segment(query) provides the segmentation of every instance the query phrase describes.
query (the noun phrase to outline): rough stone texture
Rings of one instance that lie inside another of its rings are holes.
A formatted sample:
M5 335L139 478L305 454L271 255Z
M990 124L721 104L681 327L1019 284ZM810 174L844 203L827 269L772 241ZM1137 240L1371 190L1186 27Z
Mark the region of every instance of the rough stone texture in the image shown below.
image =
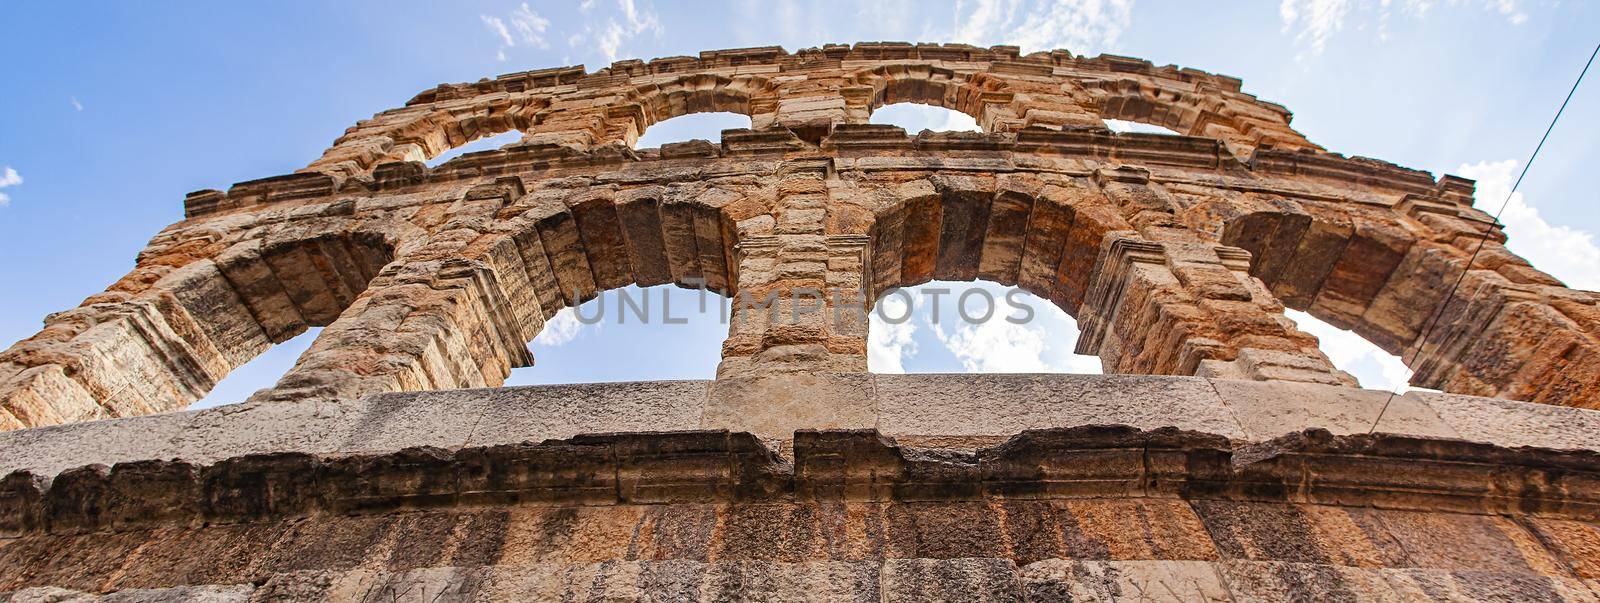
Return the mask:
M1286 600L1329 597L1380 600L1424 598L1588 600L1600 507L1598 455L1393 436L1338 436L1314 430L1239 449L1218 436L1167 428L1083 427L1029 432L968 455L901 447L871 431L810 431L797 433L792 465L747 434L691 432L586 436L535 445L464 448L450 455L428 448L324 460L308 455L255 455L207 465L141 462L70 470L46 484L17 472L0 481L0 590L16 600L82 593L116 593L111 600L178 601L203 594L217 600L493 600L593 596L714 600L738 594L828 600L1051 600L1055 597Z
M722 378L865 372L866 322L847 309L932 279L983 279L1019 286L1057 304L1083 323L1080 351L1098 354L1108 372L1353 385L1281 311L1295 307L1362 334L1417 368L1416 384L1458 393L1581 406L1600 404L1600 297L1568 289L1505 250L1499 226L1471 204L1471 182L1325 152L1289 127L1289 111L1242 92L1237 79L1113 56L1077 57L1063 51L1019 56L1015 48L881 43L784 52L776 47L708 52L698 57L619 62L594 73L563 67L437 87L351 128L303 171L188 195L185 219L156 235L128 275L0 355L0 430L182 409L255 354L314 325L324 332L276 387L253 395L254 402L345 401L385 392L495 386L533 360L525 346L554 312L625 284L702 286L734 298L734 316L717 375ZM714 109L751 115L755 129L727 131L720 145L691 142L638 151L628 147L653 122ZM929 103L973 115L985 133L906 133L866 122L874 109L895 102ZM524 142L428 168L420 162L468 141L510 130L525 132ZM1166 125L1182 136L1111 133L1103 117ZM1465 264L1482 233L1491 235L1481 262ZM1464 269L1468 278L1448 305L1443 292Z
M950 437L977 436L1005 436L1029 429L1098 423L1123 424L1144 428L1172 426L1242 439L1247 435L1226 411L1222 401L1207 380L1188 378L1052 375L878 375L875 380L879 412L878 429L897 436ZM1319 423L1308 422L1268 435L1267 439Z
M1378 432L1407 434L1446 438L1463 437L1428 404L1411 395L1396 395L1387 391L1336 387L1303 383L1269 383L1233 380L1212 380L1211 384L1238 420L1250 440L1265 440L1312 425L1339 434ZM1547 441L1518 438L1517 445L1548 445ZM1541 414L1543 409L1520 403L1517 407ZM1481 437L1466 437L1471 440L1486 441ZM1588 446L1554 446L1559 448ZM1494 443L1508 444L1505 439Z
M512 600L1179 601L1424 600L1593 601L1600 576L1600 417L1600 295L1568 289L1505 250L1500 226L1471 205L1472 183L1325 151L1290 128L1288 110L1245 93L1234 78L1114 56L1020 55L1016 48L874 43L799 51L764 48L526 72L434 88L352 127L305 170L188 195L184 219L155 236L128 275L0 355L0 601L499 601ZM1098 354L1109 376L875 375L866 372L867 321L851 311L932 279L1013 284L1061 306L1081 323L1080 352ZM498 388L554 313L628 284L698 287L734 298L716 380ZM1354 330L1418 369L1414 382L1453 393L1393 395L1357 389L1282 312L1287 306ZM176 413L245 361L315 325L324 331L280 382L236 406ZM652 123L705 110L749 114L754 128L650 150L629 146ZM938 105L974 116L984 133L921 133L867 123L873 110L897 101ZM523 142L427 168L423 161L472 140L517 129ZM1112 134L1103 118L1165 125L1181 135Z
M257 404L0 432L0 474L22 469L47 477L83 465L180 458L197 463L268 452L293 452L327 456L391 452L426 445L444 450L569 438L584 433L726 429L751 432L783 448L793 435L777 431L793 423L822 428L870 428L918 446L969 450L995 444L1028 429L1112 423L1148 429L1170 426L1217 434L1240 442L1258 442L1316 427L1338 434L1366 433L1389 392L1328 386L1275 384L1185 377L1069 375L868 375L775 382L785 388L772 399L788 401L783 412L755 405L742 412L728 404L746 397L717 397L716 388L760 386L736 380L725 383L701 381L584 384L385 394L342 404ZM1423 392L1395 396L1376 431L1428 437L1448 437L1507 446L1600 450L1600 412L1582 409ZM825 419L809 413L833 413Z

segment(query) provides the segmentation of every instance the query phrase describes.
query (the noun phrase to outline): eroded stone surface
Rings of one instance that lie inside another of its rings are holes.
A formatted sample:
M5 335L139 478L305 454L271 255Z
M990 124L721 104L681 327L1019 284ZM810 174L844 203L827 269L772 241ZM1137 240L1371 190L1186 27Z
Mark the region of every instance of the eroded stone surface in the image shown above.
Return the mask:
M1242 92L1238 79L1118 57L876 42L789 52L767 47L524 73L435 88L351 128L305 170L187 196L184 220L156 234L130 273L0 356L0 521L0 601L1015 600L1592 600L1600 565L1600 422L1591 411L1472 397L1490 396L1580 407L1600 405L1600 296L1566 287L1507 251L1498 224L1471 204L1472 183L1324 151L1289 127L1289 111ZM875 376L866 372L867 321L855 313L905 285L977 278L1017 286L1053 302L1080 321L1079 352L1097 354L1110 376ZM491 389L533 359L526 345L556 313L616 287L672 283L734 297L717 380ZM1402 356L1437 394L1359 391L1282 312L1303 309ZM254 355L313 326L325 329L288 375L239 406L176 413ZM629 147L654 122L715 109L751 115L753 128L651 150ZM919 133L866 123L874 109L899 101L944 106L975 117L983 133ZM427 168L421 161L475 139L517 129L523 142ZM1164 124L1181 135L1112 134L1102 118Z
M182 409L259 352L316 325L326 328L291 372L252 402L350 401L378 393L498 386L513 369L534 362L526 347L556 312L618 286L676 283L734 296L733 327L722 349L721 378L865 372L866 322L848 308L871 305L894 288L940 279L1012 283L1060 306L1084 325L1079 351L1098 354L1106 371L1353 386L1281 311L1292 306L1354 330L1417 367L1417 384L1467 394L1590 407L1600 395L1600 298L1565 288L1508 251L1493 219L1471 206L1470 182L1325 152L1289 127L1289 112L1241 91L1238 79L1112 56L1078 57L1062 51L1021 56L1012 47L864 44L787 52L773 48L706 52L699 57L620 62L592 74L570 67L437 87L353 127L306 170L189 195L185 219L154 236L130 273L77 308L50 316L41 332L0 354L0 430ZM712 109L750 114L755 129L725 132L721 144L683 143L639 151L628 147L646 127L665 119ZM906 133L867 122L873 109L892 102L930 103L973 115L985 133ZM468 141L510 130L524 131L524 142L428 168L419 162ZM1102 117L1172 126L1181 136L1113 134ZM1461 294L1446 304L1442 291L1465 270ZM1482 233L1491 234L1477 265L1465 264Z

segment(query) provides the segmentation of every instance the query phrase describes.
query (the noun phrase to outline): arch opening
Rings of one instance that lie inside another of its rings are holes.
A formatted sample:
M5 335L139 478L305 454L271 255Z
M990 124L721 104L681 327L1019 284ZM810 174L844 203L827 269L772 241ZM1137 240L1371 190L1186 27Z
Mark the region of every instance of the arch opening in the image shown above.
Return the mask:
M956 131L982 132L982 129L975 118L962 112L936 105L903 102L880 106L871 113L869 124L895 125L913 135L925 130L937 132Z
M988 281L964 282L936 281L885 292L876 301L868 322L868 369L874 373L1047 373L1098 374L1102 372L1100 358L1073 353L1080 332L1074 319L1054 303L1020 289Z
M722 131L732 129L747 129L752 127L752 119L745 114L723 111L710 111L684 114L662 120L649 125L641 136L637 138L633 145L635 149L656 148L668 143L703 140L720 145Z
M523 132L516 130L511 130L476 139L460 146L452 148L424 162L429 169L434 168L466 154L478 152L498 150L521 141L523 137Z
M1353 375L1363 388L1393 391L1400 393L1420 388L1411 387L1408 382L1411 372L1401 358L1386 351L1357 333L1336 327L1306 312L1291 309L1284 312L1300 329L1317 337L1319 342L1319 347L1337 368Z
M289 370L327 326L349 308L394 257L393 244L381 236L363 233L330 234L303 240L262 244L259 252L227 257L218 263L219 275L234 291L263 338L244 349L233 350L230 366L188 406L202 408L242 402L253 392L270 387ZM231 312L218 311L202 318L202 324L228 325L241 323L237 308ZM217 333L216 341L234 341L238 334Z
M1440 278L1429 287L1425 273L1452 274L1454 269L1431 253L1431 248L1404 228L1342 213L1327 213L1315 206L1286 200L1277 202L1290 208L1254 211L1229 218L1221 226L1221 242L1251 252L1250 274L1261 280L1286 307L1286 315L1305 331L1318 337L1320 348L1338 368L1354 375L1363 387L1403 392L1414 388L1407 382L1413 373L1411 362L1405 355L1445 292L1449 278ZM1415 278L1392 278L1403 273Z
M262 389L271 387L294 366L296 361L312 344L322 331L322 327L312 327L290 339L272 346L240 366L236 367L220 380L201 398L188 405L188 411L242 403L252 394Z
M664 285L645 287L630 285L605 292L575 307L566 307L556 313L528 346L538 362L533 366L512 369L505 386L633 381L711 379L715 377L720 347L728 332L729 298L715 292ZM664 345L643 345L639 342L671 342Z
M1135 133L1177 136L1182 134L1166 126L1162 125L1119 119L1112 119L1108 118L1102 120L1111 131L1118 133Z

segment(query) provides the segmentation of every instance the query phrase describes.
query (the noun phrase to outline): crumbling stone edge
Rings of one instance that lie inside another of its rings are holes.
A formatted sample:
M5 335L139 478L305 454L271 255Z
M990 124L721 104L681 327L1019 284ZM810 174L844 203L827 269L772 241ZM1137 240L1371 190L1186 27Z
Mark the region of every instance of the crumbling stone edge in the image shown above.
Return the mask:
M1123 425L1027 430L996 446L971 452L903 447L873 430L796 431L792 463L748 432L696 431L584 435L562 440L446 450L422 446L385 454L325 458L303 453L255 454L201 466L180 460L91 465L66 471L52 480L23 470L0 479L0 537L37 533L69 534L164 525L234 523L318 514L380 513L405 508L519 504L564 506L729 501L747 502L822 499L910 501L1098 497L1102 496L1275 501L1494 514L1528 514L1590 520L1600 518L1600 453L1493 445L1385 434L1336 436L1315 428L1257 444L1235 446L1222 436L1172 428L1141 430Z

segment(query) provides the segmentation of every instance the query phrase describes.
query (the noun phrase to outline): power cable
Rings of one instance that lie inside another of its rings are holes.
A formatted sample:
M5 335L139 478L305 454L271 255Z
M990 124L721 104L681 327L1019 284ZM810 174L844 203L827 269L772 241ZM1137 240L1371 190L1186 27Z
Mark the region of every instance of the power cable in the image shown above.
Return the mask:
M1437 325L1496 226L1500 224L1500 218L1539 154L1543 146L1564 112L1575 92L1600 51L1600 45L1597 45L1532 153L1524 164L1521 172L1497 211L1493 216L1493 222L1485 229L1468 262L1450 289L1418 339L1417 355L1412 364L1420 364L1421 358L1433 329ZM1369 430L1368 435L1373 432L1397 394L1400 387L1396 387L1389 395ZM1415 374L1414 369L1410 373Z

